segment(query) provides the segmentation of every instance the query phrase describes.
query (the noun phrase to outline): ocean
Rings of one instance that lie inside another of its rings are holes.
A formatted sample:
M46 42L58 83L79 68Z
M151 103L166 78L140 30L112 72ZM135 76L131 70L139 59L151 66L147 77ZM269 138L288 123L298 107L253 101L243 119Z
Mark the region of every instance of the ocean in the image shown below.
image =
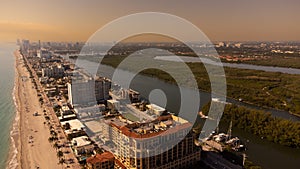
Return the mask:
M10 168L15 168L16 162L15 163L17 151L14 146L10 147L10 143L13 143L12 136L17 133L17 127L13 125L14 121L17 121L16 113L15 108L13 93L14 89L15 65L15 58L13 53L17 48L16 44L12 43L0 43L0 79L1 77L0 85L0 129L1 127L0 134L0 168L2 169L6 168L7 164L10 163ZM11 154L10 152L11 147Z

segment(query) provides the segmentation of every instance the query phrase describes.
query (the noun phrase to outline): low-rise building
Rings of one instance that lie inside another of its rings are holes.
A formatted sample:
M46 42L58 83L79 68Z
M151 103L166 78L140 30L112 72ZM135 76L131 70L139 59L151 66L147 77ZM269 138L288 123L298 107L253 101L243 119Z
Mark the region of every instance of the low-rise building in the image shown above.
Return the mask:
M121 110L120 109L120 102L116 100L108 100L107 103L108 109L109 109L113 112Z
M131 103L135 103L140 102L140 93L131 89L129 89L128 94L129 98L131 102Z
M162 113L166 111L165 109L155 104L150 104L145 106L148 108L150 113L160 116Z
M85 133L84 128L86 127L77 119L71 119L73 120L63 121L62 120L61 125L64 127L65 131L65 132L69 138L73 138L75 137L84 135Z
M87 136L81 136L79 137L73 138L71 142L72 142L72 145L74 149L74 152L76 156L80 156L82 154L89 154L93 152L94 148L94 147L91 143L91 142Z
M114 169L114 161L115 159L113 154L109 152L105 152L101 154L95 154L97 155L88 158L87 161L87 168L90 169Z

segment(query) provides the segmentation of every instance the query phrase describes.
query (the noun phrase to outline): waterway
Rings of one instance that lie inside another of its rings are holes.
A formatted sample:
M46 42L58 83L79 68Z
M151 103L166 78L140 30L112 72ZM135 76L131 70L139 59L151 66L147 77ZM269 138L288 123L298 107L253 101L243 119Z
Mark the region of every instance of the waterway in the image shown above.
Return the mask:
M266 169L281 169L283 168L296 169L300 168L300 150L278 145L270 142L254 135L241 130L237 128L233 128L233 135L237 136L246 144L247 148L246 154L247 154L250 160ZM177 86L160 80L159 79L138 74L131 82L130 87L135 90L139 91L143 97L148 98L150 92L155 89L160 89L166 93L167 101L166 108L171 111L174 112L178 111L180 106L177 102L180 102L180 95L179 90ZM286 112L271 109L270 111L272 115L292 120L299 120L299 118L292 115ZM111 78L115 70L111 66L101 65L101 69L98 70L99 74L106 77ZM99 66L97 63L85 60L80 60L80 65L77 66L83 67L88 72L93 70ZM211 97L210 93L200 91L200 107L204 105L210 101ZM123 79L126 79L126 74L129 76L131 72L121 70L124 75ZM226 101L233 102L239 105L240 102L230 99ZM193 89L184 88L189 92ZM252 108L255 108L251 104ZM156 103L159 104L159 101Z
M168 101L167 106L171 111L175 111L179 109L178 100L172 98L180 98L180 95L178 87L176 85L165 82L156 78L137 74L131 83L131 88L136 90L145 96L149 97L148 96L152 90L156 89L160 89L165 92ZM300 121L300 117L293 115L286 111L279 110L270 108L264 108L260 107L250 104L242 102L229 98L227 98L227 102L255 109L263 110L269 112L274 116L294 121ZM90 72L99 67L97 63L85 60L80 60L80 62L77 62L78 66L85 68L86 71ZM109 66L101 64L101 69L98 69L98 73L103 76L110 78L112 77L115 69ZM210 93L203 91L199 91L201 106L202 106L210 101L211 97ZM125 74L123 81L128 77L134 73L123 70L118 70ZM189 92L194 91L194 89L184 88L180 88L185 92Z
M271 66L265 66L248 64L234 63L222 63L224 67L226 67L237 68L242 69L259 70L269 72L277 72L289 74L300 74L300 69L292 68L277 67ZM214 65L218 65L217 63L209 59L203 58L201 60L197 57L183 56L156 56L155 59L159 60L172 61L177 62L181 62L183 61L187 63L194 63L201 62Z

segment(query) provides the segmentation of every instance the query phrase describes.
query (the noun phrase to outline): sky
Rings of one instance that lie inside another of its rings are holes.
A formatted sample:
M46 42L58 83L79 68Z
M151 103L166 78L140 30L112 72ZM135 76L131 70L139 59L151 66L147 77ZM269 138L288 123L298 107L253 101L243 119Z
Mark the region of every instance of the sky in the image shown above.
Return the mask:
M0 0L0 41L15 41L17 38L24 39L47 41L85 41L95 32L106 24L118 18L123 16L140 12L160 12L172 14L185 19L195 25L206 34L209 39L213 41L293 41L300 40L300 24L299 20L300 12L300 0L85 0L53 0L49 1L43 0Z

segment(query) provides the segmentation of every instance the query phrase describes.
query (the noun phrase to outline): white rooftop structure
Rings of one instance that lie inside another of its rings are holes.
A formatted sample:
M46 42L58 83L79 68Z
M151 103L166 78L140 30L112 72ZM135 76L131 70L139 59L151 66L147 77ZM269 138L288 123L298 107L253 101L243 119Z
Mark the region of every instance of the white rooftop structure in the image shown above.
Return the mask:
M107 100L107 102L108 108L114 111L114 110L119 111L120 109L120 102L116 100L112 100L114 99L110 100Z
M68 115L60 116L59 119L60 120L71 118L76 118L77 117L76 114L72 114Z
M62 122L61 121L61 125L63 125L63 126L67 123L71 124L70 125L70 131L78 130L78 131L83 129L85 126L77 119L72 119L74 120L70 120Z
M91 141L88 140L90 139L86 136L80 136L82 137L77 137L72 139L72 144L74 145L75 143L77 147L85 146L91 144Z
M146 105L146 106L150 111L151 112L156 114L157 115L161 115L166 109L163 108L155 104L148 104L150 105Z
M93 120L95 121L89 121L84 124L89 128L89 131L90 129L93 133L97 133L103 130L101 129L103 128L99 121Z

